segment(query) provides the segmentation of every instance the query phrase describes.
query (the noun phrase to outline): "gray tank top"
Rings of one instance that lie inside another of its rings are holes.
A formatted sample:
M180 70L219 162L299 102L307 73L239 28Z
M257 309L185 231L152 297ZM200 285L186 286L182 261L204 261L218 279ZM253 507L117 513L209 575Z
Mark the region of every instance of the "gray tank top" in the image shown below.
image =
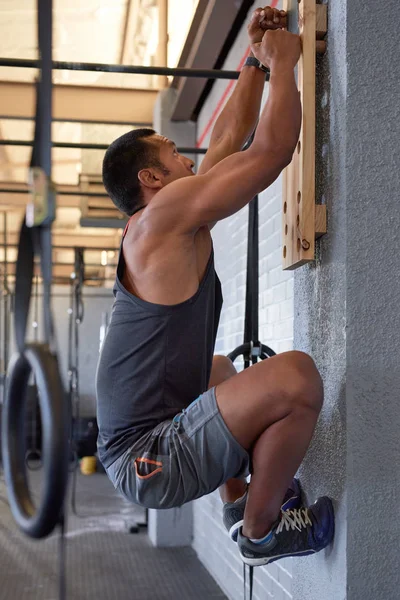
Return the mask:
M222 302L221 284L214 268L214 257L212 249L204 277L195 295L184 302L171 306L148 303L128 292L122 284L123 274L125 265L122 250L122 240L114 290L114 303L110 322L101 352L96 378L97 416L99 428L98 445L99 458L106 468L134 444L137 439L164 420L170 419L188 405L207 389L211 371L213 355Z

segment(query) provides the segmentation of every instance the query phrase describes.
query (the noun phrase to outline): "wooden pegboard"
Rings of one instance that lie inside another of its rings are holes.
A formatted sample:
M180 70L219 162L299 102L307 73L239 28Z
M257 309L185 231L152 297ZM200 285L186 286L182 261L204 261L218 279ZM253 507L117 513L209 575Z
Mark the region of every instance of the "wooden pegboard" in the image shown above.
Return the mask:
M282 252L283 268L291 271L315 259L315 239L326 232L326 207L315 205L315 74L317 43L316 38L321 39L326 31L326 6L316 5L315 0L284 0L283 7L288 13L289 30L300 35L302 40L302 53L297 69L297 81L302 104L302 126L299 140L291 164L283 172L283 213ZM321 51L321 42L318 42L318 50Z

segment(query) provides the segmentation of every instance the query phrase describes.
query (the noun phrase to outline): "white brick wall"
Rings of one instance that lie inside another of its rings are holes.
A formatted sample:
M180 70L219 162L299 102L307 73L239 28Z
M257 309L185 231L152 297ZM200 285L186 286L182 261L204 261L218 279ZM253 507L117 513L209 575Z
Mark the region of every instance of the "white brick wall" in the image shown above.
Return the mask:
M293 331L293 274L281 270L281 179L260 195L259 210L259 292L259 336L261 341L270 346L278 353L292 349ZM216 346L216 353L226 354L243 342L247 239L247 227L248 207L217 225L213 231L216 267L223 286L224 304ZM222 524L221 515L222 503L217 492L194 502L194 539L193 546L201 560L231 600L243 600L243 567L235 544L230 541ZM291 577L292 569L291 558L254 570L254 600L290 600L291 596ZM199 119L198 135L204 130L216 105L227 86L227 82L217 81ZM225 69L236 69L247 47L246 32L243 28L225 64ZM204 142L205 147L209 141L209 136Z
M260 196L260 258L259 262L260 278L259 310L260 340L280 353L292 349L293 327L293 286L291 273L283 272L280 263L281 250L279 229L273 233L273 225L277 223L276 215L280 221L281 201L281 185L279 181ZM226 354L243 342L244 312L248 209L245 208L234 216L218 224L213 231L216 265L223 287L224 303L216 346L216 353ZM221 503L218 492L194 502L194 547L199 557L231 600L242 600L243 593L242 563L238 555L235 544L229 540L221 520ZM254 600L269 598L276 600L287 600L291 598L291 558L266 567L255 570Z

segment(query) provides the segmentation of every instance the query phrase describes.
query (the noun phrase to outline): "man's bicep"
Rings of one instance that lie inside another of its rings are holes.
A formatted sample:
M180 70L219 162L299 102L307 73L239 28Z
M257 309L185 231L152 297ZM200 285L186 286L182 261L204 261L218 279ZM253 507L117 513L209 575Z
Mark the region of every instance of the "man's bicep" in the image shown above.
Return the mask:
M285 165L278 161L276 155L271 152L260 153L251 149L234 154L224 159L205 174L181 179L170 184L158 193L152 202L151 210L147 214L152 214L159 224L167 230L176 229L187 232L194 231L203 226L210 225L234 214L250 202L253 197L271 184L279 175Z
M265 189L275 181L289 160L282 161L280 156L273 152L264 152L260 153L252 149L234 154L226 158L215 166L206 174L202 176L202 184L197 192L193 197L190 208L192 218L203 225L214 223L233 215L249 203L253 197Z

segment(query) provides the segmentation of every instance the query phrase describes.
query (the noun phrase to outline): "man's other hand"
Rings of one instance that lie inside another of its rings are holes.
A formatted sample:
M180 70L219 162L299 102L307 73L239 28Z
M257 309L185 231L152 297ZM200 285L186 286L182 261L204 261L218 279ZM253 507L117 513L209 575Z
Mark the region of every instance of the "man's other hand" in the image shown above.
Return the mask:
M255 43L251 45L251 49L255 57L264 65L268 67L272 70L276 65L294 69L300 57L301 51L301 41L299 36L284 30L267 30L264 35L261 43Z
M283 11L268 6L264 8L259 8L254 11L252 18L248 26L248 33L251 44L255 43L259 43L262 41L265 31L286 28L287 24L287 13Z

